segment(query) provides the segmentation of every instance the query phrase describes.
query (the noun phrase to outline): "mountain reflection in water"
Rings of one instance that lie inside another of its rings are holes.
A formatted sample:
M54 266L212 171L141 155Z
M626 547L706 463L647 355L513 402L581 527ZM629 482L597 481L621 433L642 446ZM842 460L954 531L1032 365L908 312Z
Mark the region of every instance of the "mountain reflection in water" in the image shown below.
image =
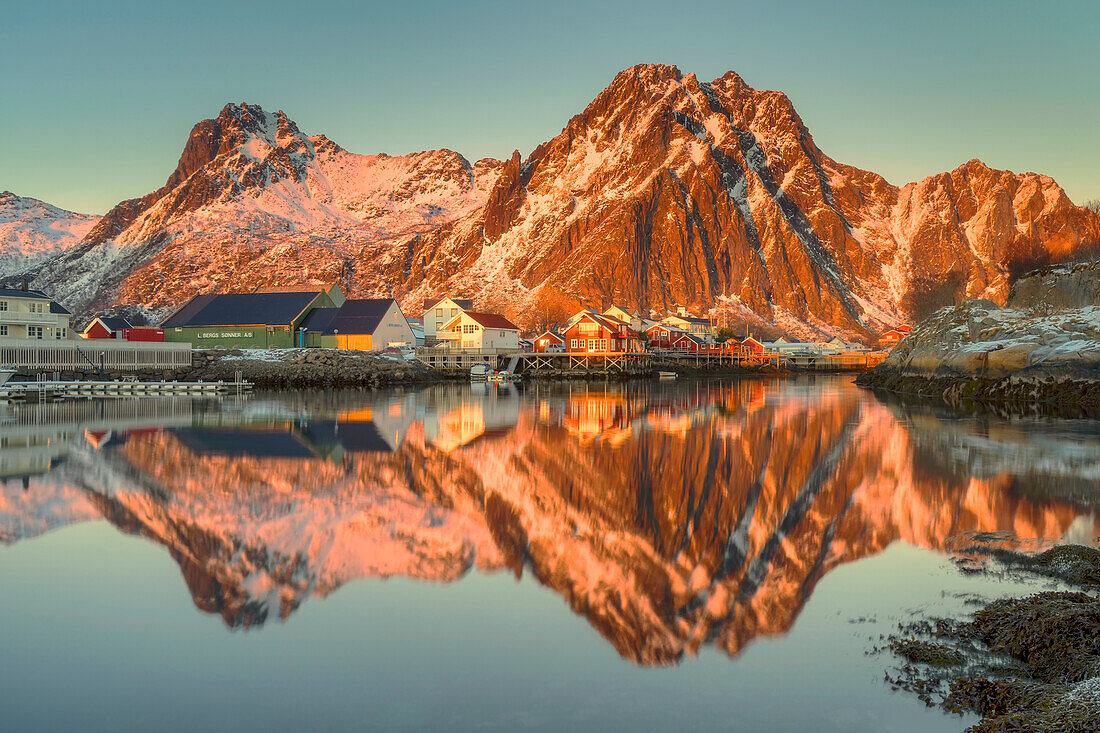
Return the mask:
M366 394L289 393L219 407L186 402L114 403L90 415L16 413L0 425L5 447L0 454L0 541L12 543L67 524L99 518L165 546L179 565L196 605L234 627L256 627L275 614L285 620L307 597L324 595L355 579L399 576L451 582L470 571L528 573L560 595L625 657L641 664L669 664L709 643L734 656L755 637L786 632L821 578L837 565L875 554L896 540L935 550L950 550L975 532L1007 532L1005 543L1097 534L1088 490L1100 477L1100 432L1093 423L1015 421L952 417L882 403L840 378L550 387L437 386L417 392Z

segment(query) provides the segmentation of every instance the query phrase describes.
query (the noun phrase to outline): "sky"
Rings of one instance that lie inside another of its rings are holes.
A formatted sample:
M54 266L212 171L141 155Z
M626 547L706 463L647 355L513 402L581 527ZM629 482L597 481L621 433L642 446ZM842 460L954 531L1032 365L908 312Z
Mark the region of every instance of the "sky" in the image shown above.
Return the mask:
M471 159L524 154L553 137L622 69L643 62L669 63L709 81L732 69L756 88L787 92L821 150L840 161L875 171L899 186L979 158L994 167L1054 176L1076 203L1100 197L1100 2L939 0L908 2L840 0L835 2L595 1L313 2L23 2L0 0L0 77L7 89L0 104L0 188L84 213L103 213L120 200L140 196L163 185L178 159L191 127L233 100L285 111L307 135L323 133L352 152L400 154L445 146Z

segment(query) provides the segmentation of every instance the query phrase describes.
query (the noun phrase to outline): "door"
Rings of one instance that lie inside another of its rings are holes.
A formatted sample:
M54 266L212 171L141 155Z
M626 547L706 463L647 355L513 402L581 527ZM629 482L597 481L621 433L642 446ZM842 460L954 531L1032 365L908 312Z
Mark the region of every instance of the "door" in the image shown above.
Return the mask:
M337 347L341 349L350 350L372 351L372 336L369 334L352 334L348 335L340 334L337 337Z

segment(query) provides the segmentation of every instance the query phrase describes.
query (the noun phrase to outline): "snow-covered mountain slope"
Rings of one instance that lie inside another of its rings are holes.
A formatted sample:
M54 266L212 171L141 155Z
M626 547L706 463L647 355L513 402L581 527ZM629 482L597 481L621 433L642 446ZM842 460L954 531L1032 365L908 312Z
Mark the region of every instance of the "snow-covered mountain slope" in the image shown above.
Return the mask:
M527 326L533 313L612 303L659 313L679 303L728 325L782 330L800 336L836 333L863 336L970 296L1002 302L1013 277L1033 266L1072 258L1100 240L1100 216L1072 203L1051 177L992 169L976 160L899 189L875 173L837 162L820 150L790 100L780 92L754 89L733 72L707 83L672 66L645 64L625 70L555 137L524 157L470 164L456 152L439 150L398 157L354 155L322 136L306 136L283 114L235 103L195 126L173 173L161 189L118 205L78 245L50 262L36 283L79 312L109 304L141 304L162 312L197 292L335 280L358 296L392 292L414 313L422 298L447 291L476 298L478 307L498 307Z
M821 151L784 93L754 89L733 72L708 83L670 66L642 65L624 71L554 138L522 160L517 154L505 168L485 208L433 240L426 253L413 246L383 262L391 281L409 281L421 292L438 290L441 284L472 293L484 289L516 311L544 290L572 302L619 303L645 311L685 304L733 323L759 320L800 335L837 331L856 334L922 315L941 303L978 295L1003 301L1012 273L1069 255L1100 238L1100 217L1073 204L1050 177L994 170L977 161L899 189L874 173L837 162Z
M485 202L499 168L497 161L484 160L472 165L452 150L434 150L402 156L352 154L323 136L306 136L281 112L270 114L255 106L230 104L214 120L205 120L194 127L176 169L161 190L116 205L72 252L56 259L36 282L79 310L119 298L155 309L170 306L195 293L229 288L244 289L282 282L292 261L279 246L288 242L297 254L305 247L304 271L290 272L292 282L349 278L347 266L363 247L432 230L473 211Z
M80 241L99 220L98 216L76 213L62 209L34 198L19 196L9 191L2 191L0 195L0 277L25 272Z

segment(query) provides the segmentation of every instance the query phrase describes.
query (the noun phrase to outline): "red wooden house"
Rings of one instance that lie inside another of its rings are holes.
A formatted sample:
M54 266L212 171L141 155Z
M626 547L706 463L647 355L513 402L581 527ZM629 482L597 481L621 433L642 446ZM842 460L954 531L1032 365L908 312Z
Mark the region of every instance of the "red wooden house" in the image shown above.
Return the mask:
M765 350L764 344L751 335L740 341L740 346L741 354L747 356L762 356Z
M700 354L720 353L720 346L709 342L698 336L678 327L662 322L653 325L646 329L651 349L676 351L685 353Z
M879 348L885 348L889 349L895 346L911 332L911 326L906 325L902 325L882 334L878 341Z
M544 353L548 351L565 351L565 339L559 334L552 331L545 331L533 340L533 351L537 353Z
M579 316L563 333L566 349L570 353L637 353L640 349L640 336L629 325L611 317L589 312Z
M87 339L112 339L136 342L165 342L163 328L134 326L125 318L98 316L88 324L82 335Z

